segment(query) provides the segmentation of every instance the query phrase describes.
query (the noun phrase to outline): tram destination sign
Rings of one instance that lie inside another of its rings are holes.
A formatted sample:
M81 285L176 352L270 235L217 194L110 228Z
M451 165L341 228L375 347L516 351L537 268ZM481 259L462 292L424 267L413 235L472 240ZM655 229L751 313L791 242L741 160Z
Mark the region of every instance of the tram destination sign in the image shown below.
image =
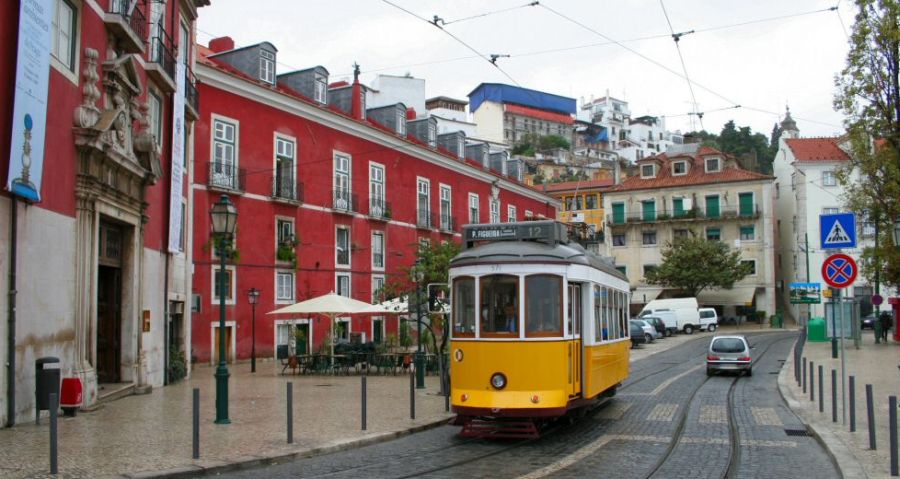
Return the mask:
M564 242L567 238L565 226L554 221L529 221L529 222L471 225L463 228L466 242L517 240L539 240Z

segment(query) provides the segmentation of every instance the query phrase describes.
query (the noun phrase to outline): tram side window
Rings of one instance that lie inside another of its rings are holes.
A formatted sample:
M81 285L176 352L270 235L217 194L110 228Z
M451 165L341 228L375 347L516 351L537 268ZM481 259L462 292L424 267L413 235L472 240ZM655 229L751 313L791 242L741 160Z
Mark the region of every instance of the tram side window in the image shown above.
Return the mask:
M518 333L518 277L510 275L489 275L480 278L481 304L481 331L487 333Z
M598 286L593 286L594 298L594 306L595 338L596 342L604 341L608 340L608 333L607 324L603 317L602 300L602 289Z
M526 278L526 332L528 336L562 336L562 278L554 275L533 275Z
M453 331L455 336L470 337L474 336L475 328L475 283L473 278L459 278L454 281L453 300Z
M613 340L621 338L621 329L617 319L616 310L616 300L617 302L616 292L610 288L604 288L607 300L606 303L606 317L612 331L611 338Z
M619 299L619 320L621 327L622 332L621 337L628 337L628 328L625 327L628 323L628 300L627 293L621 292L617 292Z

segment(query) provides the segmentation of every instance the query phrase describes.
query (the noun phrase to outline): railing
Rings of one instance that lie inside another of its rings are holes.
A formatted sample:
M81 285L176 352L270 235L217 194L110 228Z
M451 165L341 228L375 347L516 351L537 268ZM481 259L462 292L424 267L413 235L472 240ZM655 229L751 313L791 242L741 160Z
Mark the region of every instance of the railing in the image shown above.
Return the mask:
M750 209L738 207L724 208L695 208L679 210L667 210L641 211L607 215L607 224L618 225L629 223L643 223L665 221L694 220L709 220L739 218L756 219L760 214L759 205L755 205Z
M382 198L378 197L371 197L369 203L369 215L370 217L382 220L389 220L392 216L391 205Z
M170 79L175 79L175 58L172 52L172 40L161 24L154 29L155 34L150 40L150 55L149 62L159 64Z
M417 209L416 216L416 223L417 227L424 228L432 228L436 225L432 217L431 211L427 209Z
M272 198L281 199L292 201L303 201L303 187L302 183L297 182L295 178L292 174L281 174L277 172L273 177L273 187Z
M144 2L138 2L130 13L127 10L132 0L110 0L110 13L118 15L128 24L132 31L138 38L142 39L146 37L146 30L147 20L139 6L144 4Z
M447 214L442 214L440 218L440 229L443 231L455 231L457 227L457 221L455 217L450 216Z
M195 113L199 113L199 92L197 88L197 81L195 76L190 68L185 67L185 102L192 108Z
M338 188L333 190L333 197L332 208L337 211L350 213L358 211L358 199L356 194L352 193L349 189L343 188Z
M209 162L208 186L216 188L221 188L239 191L244 191L244 184L245 170L236 168L233 164L229 163L215 162Z
M373 258L372 256L373 265L376 265L376 267L383 268L384 266L384 254L382 253L372 253Z

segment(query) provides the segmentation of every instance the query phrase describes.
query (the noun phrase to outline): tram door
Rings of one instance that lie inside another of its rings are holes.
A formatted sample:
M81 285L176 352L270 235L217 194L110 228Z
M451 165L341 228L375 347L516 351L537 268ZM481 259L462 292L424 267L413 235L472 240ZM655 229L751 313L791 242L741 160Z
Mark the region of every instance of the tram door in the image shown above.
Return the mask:
M578 283L569 283L568 288L568 328L572 335L574 340L569 342L569 382L571 387L570 396L578 396L581 392L581 373L583 353L583 345L581 340L581 336L583 316L583 304L582 285Z

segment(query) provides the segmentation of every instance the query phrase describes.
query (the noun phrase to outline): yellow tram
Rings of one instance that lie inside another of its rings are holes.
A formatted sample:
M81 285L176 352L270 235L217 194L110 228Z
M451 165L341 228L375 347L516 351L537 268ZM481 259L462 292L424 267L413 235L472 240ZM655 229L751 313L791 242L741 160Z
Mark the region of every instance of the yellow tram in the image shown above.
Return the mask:
M551 220L464 226L464 249L450 264L452 327L450 347L451 401L457 424L463 426L462 435L472 437L535 437L541 422L596 403L598 398L614 394L617 387L628 375L630 340L628 333L629 284L626 277L611 264L569 240L565 225Z

